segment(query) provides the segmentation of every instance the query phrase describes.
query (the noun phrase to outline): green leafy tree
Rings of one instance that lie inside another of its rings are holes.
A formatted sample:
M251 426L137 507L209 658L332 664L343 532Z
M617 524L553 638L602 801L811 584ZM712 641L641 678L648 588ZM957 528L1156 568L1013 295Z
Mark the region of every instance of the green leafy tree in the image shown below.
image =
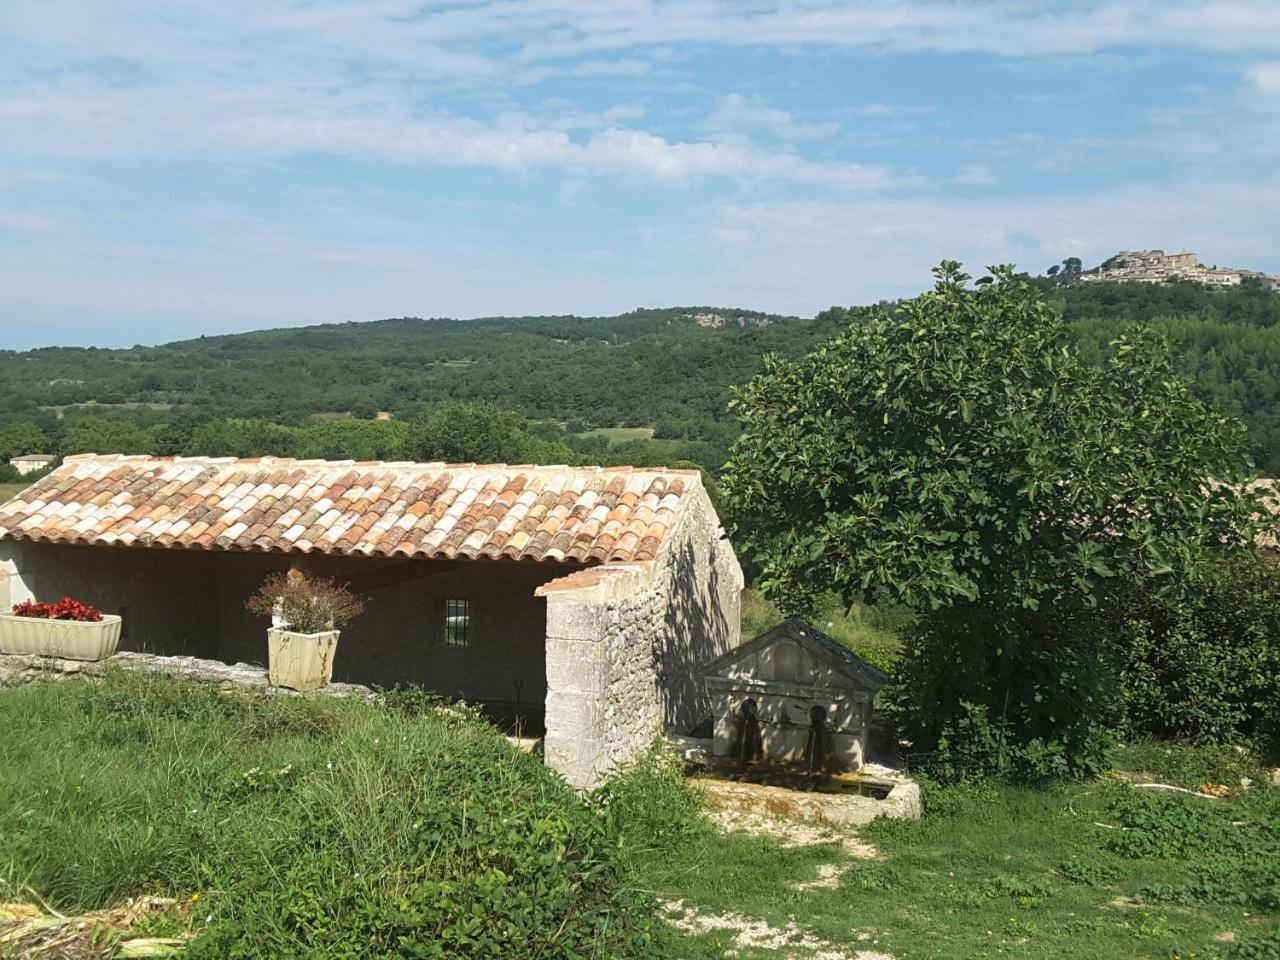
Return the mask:
M406 442L411 430L410 425L401 421L386 421L354 419L322 422L298 430L296 434L296 448L298 456L305 458L371 460L402 460L407 458Z
M263 456L291 456L294 448L294 432L291 428L275 423L252 419L229 419L204 422L192 431L187 452L195 455L244 457Z
M130 420L111 420L94 417L86 417L68 428L61 440L61 452L65 454L94 453L112 453L135 454L152 452L152 439L145 430Z
M1101 365L1089 365L1070 346L1062 319L1008 266L970 287L958 263L945 262L934 289L895 307L860 311L847 331L797 361L767 358L763 373L737 391L734 403L745 428L725 468L724 486L741 547L761 574L762 587L789 611L806 611L821 590L834 589L849 603L867 597L908 605L922 612L903 652L905 703L918 749L933 750L988 738L1002 746L995 764L1049 773L1085 771L1100 759L1116 702L1098 615L1120 584L1151 583L1194 568L1207 551L1250 546L1259 505L1232 485L1247 471L1242 428L1195 399L1173 371L1161 344L1140 330L1115 342Z
M525 437L521 429L522 421L519 415L488 404L472 403L446 403L430 410L411 427L406 447L416 460L429 461L492 463L509 459L516 460Z
M0 429L0 459L8 460L14 457L28 454L49 452L52 447L52 439L33 422L24 420L11 423Z

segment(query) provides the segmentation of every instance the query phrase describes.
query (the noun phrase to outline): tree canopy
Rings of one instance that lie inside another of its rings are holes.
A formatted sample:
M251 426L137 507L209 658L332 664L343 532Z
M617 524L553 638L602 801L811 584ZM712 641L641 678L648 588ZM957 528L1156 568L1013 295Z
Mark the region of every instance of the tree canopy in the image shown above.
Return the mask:
M1104 709L1102 651L1095 644L1096 610L1118 583L1152 583L1192 568L1206 552L1250 545L1259 505L1236 486L1250 470L1242 428L1196 398L1175 373L1162 343L1142 328L1114 340L1100 363L1089 363L1072 344L1061 316L1034 287L1004 267L970 287L957 262L939 267L936 288L902 304L855 312L846 331L796 361L769 357L762 373L737 392L733 403L744 425L722 477L740 549L760 573L762 587L792 611L808 607L817 589L833 589L849 602L868 596L914 606L924 614L906 661L922 738L935 747L972 708L995 711L1023 744L1071 738L1071 716L1091 725ZM1091 752L1081 741L1063 754L1087 759Z

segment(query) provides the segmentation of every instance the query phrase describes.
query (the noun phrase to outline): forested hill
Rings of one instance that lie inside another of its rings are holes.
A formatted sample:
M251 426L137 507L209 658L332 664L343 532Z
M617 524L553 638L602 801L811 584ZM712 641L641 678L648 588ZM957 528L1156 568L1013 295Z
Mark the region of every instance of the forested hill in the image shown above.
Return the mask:
M581 422L574 425L654 427L669 437L723 438L733 431L724 409L728 384L750 377L765 351L790 352L813 339L815 322L739 310L697 307L638 311L614 317L506 317L460 321L445 319L398 319L253 332L126 349L45 348L19 353L0 353L0 415L29 417L54 409L66 416L104 414L103 404L159 404L202 415L262 419L300 425L315 415L337 414L369 418L381 410L406 419L430 405L449 400L479 400L514 410L529 418Z
M5 429L21 423L21 444L66 452L66 434L87 420L126 421L141 428L235 418L302 426L332 417L419 419L445 401L481 401L517 412L545 439L563 438L585 453L595 444L633 440L626 456L694 459L714 469L737 431L726 409L731 385L751 377L765 352L798 355L846 325L856 311L837 307L811 319L775 316L742 309L689 307L640 310L614 317L501 317L465 321L409 318L260 331L118 350L51 347L18 353L0 351L0 448ZM1147 322L1167 336L1197 390L1249 424L1257 461L1266 472L1280 475L1280 295L1252 286L1210 292L1195 285L1095 284L1062 285L1041 277L1036 281L1064 313L1087 354L1101 357L1108 342L1134 322ZM652 429L665 446L646 449L635 439ZM593 428L621 428L605 437L588 435ZM0 457L29 451L10 444Z

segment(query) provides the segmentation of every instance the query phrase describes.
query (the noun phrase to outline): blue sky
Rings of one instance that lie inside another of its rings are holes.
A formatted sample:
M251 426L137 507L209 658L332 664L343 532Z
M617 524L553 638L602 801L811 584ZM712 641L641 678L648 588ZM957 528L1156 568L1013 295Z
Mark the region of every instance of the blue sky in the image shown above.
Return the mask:
M175 2L170 0L7 0L0 8L0 348L56 343L124 345L261 327L385 317L617 312L640 306L719 304L809 315L828 306L908 295L929 284L929 267L946 256L980 267L1010 260L1037 272L1069 255L1093 264L1120 248L1192 248L1207 262L1280 272L1280 9L1276 0L1052 2L1029 0L795 0L500 0L496 2L357 0Z

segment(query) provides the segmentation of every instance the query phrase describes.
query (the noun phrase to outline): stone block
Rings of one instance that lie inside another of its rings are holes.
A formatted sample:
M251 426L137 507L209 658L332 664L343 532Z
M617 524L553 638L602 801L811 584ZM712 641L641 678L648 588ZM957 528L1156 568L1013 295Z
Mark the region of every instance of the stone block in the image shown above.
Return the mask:
M605 605L596 603L576 602L561 596L553 595L548 598L546 613L546 637L567 640L598 641L603 637L609 622L609 615Z
M590 641L567 641L548 637L546 644L546 672L548 696L553 692L585 694L595 696L603 693L606 687L606 652L601 644Z

